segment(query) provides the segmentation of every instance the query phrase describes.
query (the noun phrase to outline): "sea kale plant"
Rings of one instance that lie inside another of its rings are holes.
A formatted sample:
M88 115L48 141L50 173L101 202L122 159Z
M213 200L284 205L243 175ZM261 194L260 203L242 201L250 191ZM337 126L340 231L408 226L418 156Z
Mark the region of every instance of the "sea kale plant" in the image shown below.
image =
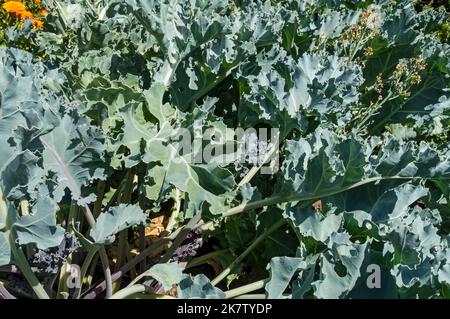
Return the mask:
M5 0L0 7L0 158L0 295L4 298L232 298L249 294L263 298L449 298L450 290L450 47L438 37L449 16L444 8L418 7L415 1L294 0L264 1L230 0L44 0L46 11L37 29L31 19L21 27L5 9Z

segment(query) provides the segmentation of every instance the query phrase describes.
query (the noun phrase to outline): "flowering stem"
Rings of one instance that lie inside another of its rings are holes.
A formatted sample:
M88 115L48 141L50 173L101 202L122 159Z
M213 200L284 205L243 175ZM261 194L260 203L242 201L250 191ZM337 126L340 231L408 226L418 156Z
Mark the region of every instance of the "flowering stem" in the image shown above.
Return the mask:
M399 95L393 96L392 92L388 92L390 93L379 103L377 103L373 105L369 108L369 111L365 114L363 119L359 122L356 128L358 130L360 130L373 115L375 115L375 112L381 108L383 104L398 97L399 97Z

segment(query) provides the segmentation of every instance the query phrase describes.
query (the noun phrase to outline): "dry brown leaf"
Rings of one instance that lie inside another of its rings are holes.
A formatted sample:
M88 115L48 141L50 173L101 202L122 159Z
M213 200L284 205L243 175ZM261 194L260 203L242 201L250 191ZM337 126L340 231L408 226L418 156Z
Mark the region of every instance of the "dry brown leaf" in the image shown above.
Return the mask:
M145 228L145 236L148 237L159 237L164 232L165 228L164 223L165 215L162 215L151 219L150 225L149 226Z

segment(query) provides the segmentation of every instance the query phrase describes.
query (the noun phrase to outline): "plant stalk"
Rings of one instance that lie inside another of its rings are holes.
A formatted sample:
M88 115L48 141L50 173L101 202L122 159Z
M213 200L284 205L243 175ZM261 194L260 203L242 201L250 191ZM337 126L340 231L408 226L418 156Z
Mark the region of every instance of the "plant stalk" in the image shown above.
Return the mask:
M229 290L225 292L226 299L229 299L234 298L238 296L264 288L266 283L269 281L269 277L265 279L261 280L233 289Z
M227 275L231 273L232 270L248 256L264 239L287 222L285 219L280 219L269 228L262 233L248 248L214 279L210 282L214 286L224 279Z
M125 299L128 297L137 293L143 293L147 291L146 287L144 285L138 284L136 285L129 286L127 287L122 289L110 297L109 299Z
M97 198L93 208L93 212L94 218L96 218L100 215L102 206L102 203L104 196L106 184L105 181L99 181L97 187L97 194L96 192Z
M186 269L194 267L201 265L205 263L216 256L221 254L225 252L229 252L229 249L223 249L221 250L213 251L213 252L197 257L194 258L187 264Z
M11 233L8 234L11 250L13 255L15 259L16 264L21 271L24 276L33 289L39 299L51 299L47 293L44 288L39 281L32 270L21 248L16 246L14 239Z
M93 259L96 254L97 254L98 250L98 248L94 248L90 250L86 256L82 266L81 269L80 280L81 278L80 286L75 288L74 297L75 299L79 299L80 297L81 292L84 278L86 275Z
M223 217L227 217L247 211L273 205L289 202L303 201L316 200L341 193L351 189L356 188L360 186L378 181L392 179L399 179L410 180L416 177L403 177L399 176L381 177L372 177L347 186L342 188L319 194L311 195L296 194L290 195L276 195L262 200L251 202L234 207L228 210L222 214Z

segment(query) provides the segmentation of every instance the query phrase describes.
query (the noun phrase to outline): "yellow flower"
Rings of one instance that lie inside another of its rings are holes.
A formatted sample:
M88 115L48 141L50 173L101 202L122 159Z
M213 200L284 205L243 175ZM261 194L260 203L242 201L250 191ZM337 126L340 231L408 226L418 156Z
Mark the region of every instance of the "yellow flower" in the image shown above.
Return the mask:
M5 11L16 16L16 18L20 18L21 17L23 13L27 11L26 6L22 3L18 1L6 1L2 6Z

